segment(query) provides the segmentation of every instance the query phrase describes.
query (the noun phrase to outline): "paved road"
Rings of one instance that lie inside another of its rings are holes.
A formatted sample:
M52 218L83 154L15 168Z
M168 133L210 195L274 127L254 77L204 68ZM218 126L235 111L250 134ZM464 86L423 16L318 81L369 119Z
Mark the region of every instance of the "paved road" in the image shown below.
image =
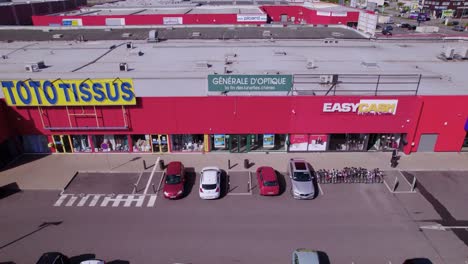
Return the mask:
M166 200L158 193L158 198L152 207L120 206L53 206L59 196L59 191L26 191L10 195L0 200L0 261L13 261L17 263L33 263L43 251L60 251L71 256L91 254L108 261L119 259L134 263L289 263L291 251L299 247L313 248L325 252L333 263L402 263L405 259L425 257L433 263L462 264L468 259L466 245L451 231L420 231L419 226L441 218L436 209L420 193L410 194L391 194L383 184L321 184L323 194L310 201L298 201L291 198L288 191L277 197L261 197L254 191L252 195L225 195L221 200L209 201L199 200L196 185L184 199L173 201ZM435 186L447 184L445 178L441 177L442 181L422 181L422 185L431 192ZM468 181L468 174L458 180L463 182L457 191L467 192L463 187ZM55 222L55 224L38 229L43 222ZM461 208L465 201L451 202Z

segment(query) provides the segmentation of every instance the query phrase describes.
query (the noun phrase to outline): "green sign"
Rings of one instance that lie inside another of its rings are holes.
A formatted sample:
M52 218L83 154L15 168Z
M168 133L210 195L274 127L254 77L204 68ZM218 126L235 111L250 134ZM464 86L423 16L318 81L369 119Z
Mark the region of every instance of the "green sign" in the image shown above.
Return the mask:
M208 91L213 92L247 92L251 91L256 92L256 91L267 92L291 91L293 85L292 80L292 75L208 75Z

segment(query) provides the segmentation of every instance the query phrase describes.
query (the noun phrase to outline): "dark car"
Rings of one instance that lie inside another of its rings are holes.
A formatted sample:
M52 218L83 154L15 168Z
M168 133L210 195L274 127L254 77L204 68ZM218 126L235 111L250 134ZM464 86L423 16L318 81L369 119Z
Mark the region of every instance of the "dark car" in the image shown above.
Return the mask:
M185 174L185 170L183 165L180 161L175 161L169 163L167 167L165 179L165 183L163 189L164 197L170 199L174 199L178 198L182 196L184 192Z
M57 252L47 252L49 253L44 253L36 263L37 264L71 264L69 258L61 253Z
M465 30L464 26L461 25L457 25L453 27L452 30L461 32Z
M411 25L407 23L402 23L400 27L403 28L409 28Z
M382 31L392 31L393 29L394 28L390 25L385 25L387 26L384 26Z

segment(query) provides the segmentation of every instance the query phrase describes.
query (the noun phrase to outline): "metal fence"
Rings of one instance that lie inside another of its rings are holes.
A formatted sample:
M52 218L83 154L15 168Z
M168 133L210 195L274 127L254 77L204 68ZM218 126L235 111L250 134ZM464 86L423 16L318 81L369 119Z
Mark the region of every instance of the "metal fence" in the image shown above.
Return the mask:
M420 74L332 74L295 74L293 82L293 95L380 95L417 95L421 81L422 75Z

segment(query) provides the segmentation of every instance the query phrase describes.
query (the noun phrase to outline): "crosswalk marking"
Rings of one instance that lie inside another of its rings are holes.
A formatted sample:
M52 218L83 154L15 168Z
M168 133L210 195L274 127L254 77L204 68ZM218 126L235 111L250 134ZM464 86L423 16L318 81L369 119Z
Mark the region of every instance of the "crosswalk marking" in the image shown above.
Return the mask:
M139 195L119 194L115 196L107 196L103 194L88 194L84 195L66 194L62 194L53 205L57 207L62 206L70 207L74 206L79 207L86 207L84 206L93 207L97 206L104 207L143 207L146 201L146 207L154 207L156 200L157 195Z
M70 207L68 206L72 206L75 201L76 201L78 197L74 196L72 196L69 200L65 206Z
M85 195L87 196L82 197L77 205L78 206L80 207L84 205L88 199L89 197L89 195Z
M68 195L61 195L59 199L58 199L54 205L55 206L60 206L64 201L66 199Z
M97 205L95 204L97 204L100 197L100 195L94 195L93 199L92 200L89 205L89 206L93 207Z
M103 207L107 206L108 204L112 199L112 198L108 196L106 197L105 197L100 206Z
M116 198L113 199L113 202L112 207L118 207L120 203L120 202L124 200L123 195L117 195Z

